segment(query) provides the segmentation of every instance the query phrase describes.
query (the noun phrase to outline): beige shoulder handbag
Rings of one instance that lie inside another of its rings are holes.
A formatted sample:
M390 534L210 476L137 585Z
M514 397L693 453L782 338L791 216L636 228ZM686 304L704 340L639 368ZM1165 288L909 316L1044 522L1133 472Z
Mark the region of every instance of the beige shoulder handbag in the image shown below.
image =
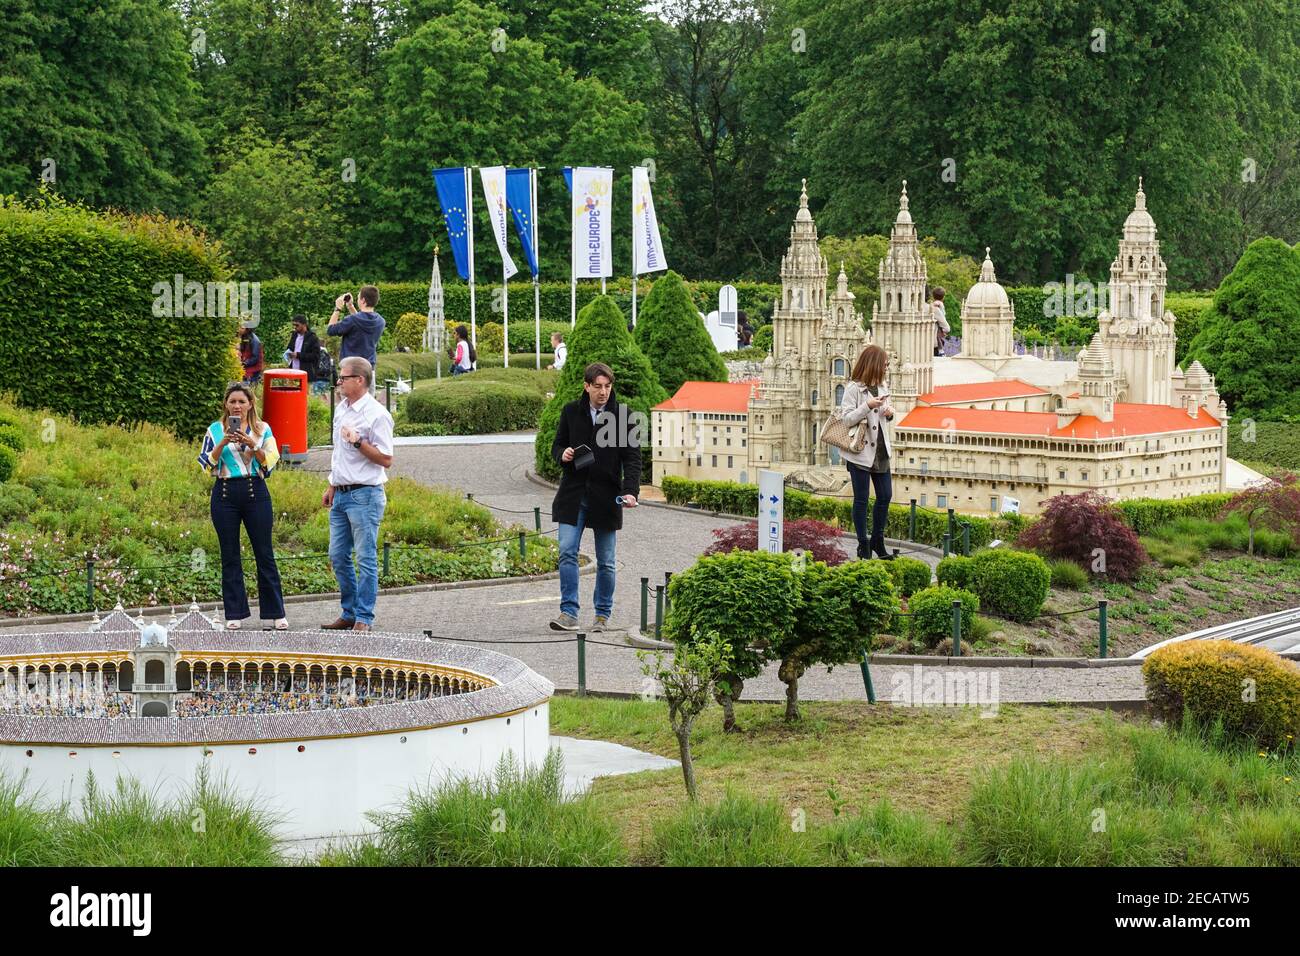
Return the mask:
M865 419L853 426L846 425L841 416L841 409L836 407L818 432L819 440L835 447L854 453L859 453L865 448L869 431L869 422Z

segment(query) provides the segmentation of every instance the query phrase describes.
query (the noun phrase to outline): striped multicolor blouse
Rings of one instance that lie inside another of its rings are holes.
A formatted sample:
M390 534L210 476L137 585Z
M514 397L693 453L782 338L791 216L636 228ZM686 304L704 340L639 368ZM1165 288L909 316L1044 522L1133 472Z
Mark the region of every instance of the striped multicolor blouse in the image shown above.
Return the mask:
M270 474L279 459L278 447L269 424L261 422L261 437L254 448L265 453L265 465L259 464L255 458L250 456L247 461L236 451L237 445L229 444L224 448L218 460L214 460L213 453L225 435L223 422L219 420L211 424L205 434L201 451L197 459L203 469L219 478L246 477L259 473L265 478ZM250 429L246 434L253 435Z

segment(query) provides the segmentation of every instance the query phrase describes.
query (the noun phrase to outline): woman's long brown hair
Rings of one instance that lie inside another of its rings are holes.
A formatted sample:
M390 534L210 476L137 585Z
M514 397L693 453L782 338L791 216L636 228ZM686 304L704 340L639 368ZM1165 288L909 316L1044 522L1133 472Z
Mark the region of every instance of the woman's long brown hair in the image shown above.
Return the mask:
M879 386L884 382L888 361L885 351L879 346L874 344L866 346L860 354L852 370L851 379L863 386Z
M229 425L226 401L233 392L238 391L243 392L249 403L249 409L244 422L244 430L256 436L260 433L260 422L257 414L255 396L252 386L242 382L237 382L229 384L224 393L220 418L224 430L228 430Z

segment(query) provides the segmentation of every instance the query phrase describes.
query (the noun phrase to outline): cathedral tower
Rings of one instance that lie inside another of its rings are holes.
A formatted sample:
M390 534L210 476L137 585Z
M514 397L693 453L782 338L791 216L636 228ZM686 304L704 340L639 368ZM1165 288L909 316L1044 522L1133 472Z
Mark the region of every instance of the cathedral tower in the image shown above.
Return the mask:
M915 406L920 395L931 391L933 384L933 354L935 338L935 326L931 312L926 302L927 270L918 245L916 229L908 208L908 197L904 180L898 213L892 229L887 252L879 267L879 301L873 305L871 336L873 343L883 348L889 356L888 382L895 410L903 416Z
M1125 222L1118 252L1110 271L1109 307L1099 315L1099 329L1107 350L1115 361L1116 373L1121 382L1121 402L1171 405L1175 349L1174 314L1165 309L1166 267L1160 255L1155 223L1146 208L1146 199L1140 178L1134 208Z
M790 232L790 245L782 260L780 272L782 287L781 299L773 313L773 353L779 360L792 349L800 359L810 356L826 306L826 292L828 276L827 262L820 252L815 224L809 210L805 178L802 182L799 208Z

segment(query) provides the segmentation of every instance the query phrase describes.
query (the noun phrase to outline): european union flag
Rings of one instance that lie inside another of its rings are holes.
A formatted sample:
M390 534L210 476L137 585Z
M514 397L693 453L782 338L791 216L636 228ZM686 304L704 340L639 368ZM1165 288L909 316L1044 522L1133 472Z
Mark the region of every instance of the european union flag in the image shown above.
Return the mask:
M432 172L447 228L449 240L458 274L463 279L468 279L470 275L466 212L468 201L466 187L467 179L465 166L452 168L436 169Z
M508 168L506 172L506 200L512 214L524 254L532 274L535 278L539 272L537 253L533 243L533 232L535 211L532 206L531 170L526 168Z

